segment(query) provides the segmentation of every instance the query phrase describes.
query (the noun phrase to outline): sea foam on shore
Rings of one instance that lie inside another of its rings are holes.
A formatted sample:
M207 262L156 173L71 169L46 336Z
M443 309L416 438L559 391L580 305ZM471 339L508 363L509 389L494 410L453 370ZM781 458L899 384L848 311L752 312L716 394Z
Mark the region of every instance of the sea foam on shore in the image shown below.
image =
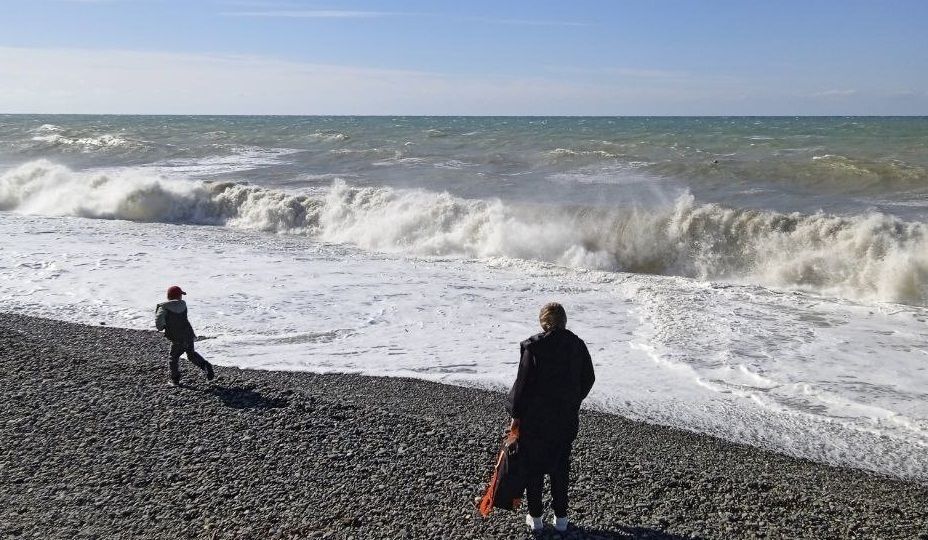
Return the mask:
M151 329L155 302L161 301L165 284L180 283L189 294L192 321L221 366L405 376L487 388L502 388L514 378L519 341L537 332L537 310L544 301L559 300L568 308L570 326L590 345L598 380L590 406L648 421L694 430L835 464L865 468L905 478L928 479L928 423L923 396L928 374L922 369L928 332L925 308L869 304L752 286L661 276L579 270L513 258L411 257L322 242L298 235L277 235L219 227L5 214L0 221L0 263L9 279L0 280L0 290L10 311L82 322Z

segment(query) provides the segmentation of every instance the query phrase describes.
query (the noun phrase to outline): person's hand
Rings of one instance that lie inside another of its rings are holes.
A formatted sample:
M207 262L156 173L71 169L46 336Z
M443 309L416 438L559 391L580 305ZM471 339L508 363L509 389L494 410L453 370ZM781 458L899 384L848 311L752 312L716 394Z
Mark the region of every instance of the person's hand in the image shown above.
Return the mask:
M511 442L519 438L519 425L520 423L518 419L512 419L510 423L509 427L506 432L506 438Z

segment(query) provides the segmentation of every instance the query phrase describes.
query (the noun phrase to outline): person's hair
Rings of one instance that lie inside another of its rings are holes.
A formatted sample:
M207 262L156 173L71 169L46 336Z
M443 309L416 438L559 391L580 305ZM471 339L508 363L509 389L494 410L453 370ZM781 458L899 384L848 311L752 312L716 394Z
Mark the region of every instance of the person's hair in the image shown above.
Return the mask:
M562 305L554 301L543 306L539 315L539 321L543 330L546 332L556 329L562 329L566 328L567 318L566 313Z

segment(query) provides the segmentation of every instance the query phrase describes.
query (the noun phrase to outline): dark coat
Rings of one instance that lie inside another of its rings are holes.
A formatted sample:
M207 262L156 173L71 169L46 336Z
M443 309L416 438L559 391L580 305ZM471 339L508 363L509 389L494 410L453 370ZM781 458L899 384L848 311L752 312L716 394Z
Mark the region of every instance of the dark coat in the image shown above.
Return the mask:
M594 371L590 355L584 342L569 330L557 329L549 332L538 334L521 343L521 359L516 380L508 396L507 410L511 417L520 421L520 436L527 440L537 440L556 445L568 444L576 438L579 425L579 412L582 401L587 397L595 381Z
M175 343L192 343L196 338L194 331L188 319L186 303L182 300L172 300L158 305L156 309L156 329L163 330L166 338Z

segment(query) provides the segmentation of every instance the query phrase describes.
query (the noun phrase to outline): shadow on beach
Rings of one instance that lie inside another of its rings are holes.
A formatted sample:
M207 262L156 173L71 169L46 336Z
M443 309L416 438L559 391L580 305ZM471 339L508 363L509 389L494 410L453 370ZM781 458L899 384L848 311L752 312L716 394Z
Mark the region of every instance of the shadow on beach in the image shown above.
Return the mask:
M580 540L683 540L687 538L691 538L664 532L659 530L643 527L621 527L616 530L591 529L571 526L566 533L559 533L550 528L538 533L534 533L531 537L535 539Z
M629 539L642 540L646 539L651 540L683 540L686 538L691 538L665 532L660 530L642 527L623 527L618 531L584 530L588 538Z
M210 393L218 397L223 404L228 407L238 409L254 409L263 410L286 407L288 403L287 399L266 397L253 389L217 386L210 389Z

